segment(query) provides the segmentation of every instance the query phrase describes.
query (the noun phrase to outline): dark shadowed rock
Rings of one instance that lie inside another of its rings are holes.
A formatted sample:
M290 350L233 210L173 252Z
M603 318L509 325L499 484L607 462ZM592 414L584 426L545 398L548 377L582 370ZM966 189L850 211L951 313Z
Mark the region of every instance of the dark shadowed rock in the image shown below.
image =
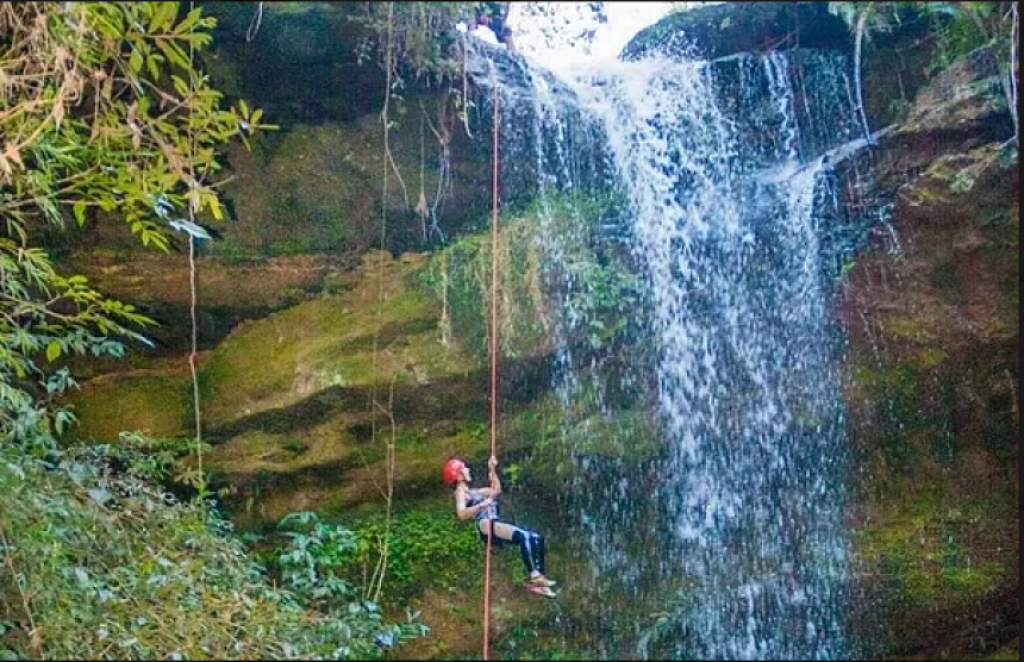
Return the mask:
M829 13L825 2L728 2L687 11L676 12L637 34L625 47L621 56L624 60L635 60L653 52L711 60L741 52L761 52L801 47L817 49L850 50L852 45L848 30L843 21Z
M1003 139L1012 134L1012 124L1008 113L997 63L991 49L981 48L963 57L935 77L928 86L920 92L900 132L911 132L918 133L935 131L964 133L998 131L1002 129Z

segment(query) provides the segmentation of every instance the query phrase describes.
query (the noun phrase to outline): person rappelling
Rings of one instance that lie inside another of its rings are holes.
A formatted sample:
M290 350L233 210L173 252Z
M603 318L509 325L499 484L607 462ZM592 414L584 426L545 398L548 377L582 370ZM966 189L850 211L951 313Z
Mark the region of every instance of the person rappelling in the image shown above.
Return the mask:
M499 497L502 492L500 479L497 472L497 458L492 456L488 463L490 487L472 488L472 473L470 468L462 459L452 458L444 464L442 472L444 481L452 486L456 513L459 519L474 519L480 539L486 545L490 536L492 544L499 548L510 543L519 545L522 560L528 574L527 587L532 593L553 599L556 595L552 588L556 583L545 575L545 541L541 534L501 519Z

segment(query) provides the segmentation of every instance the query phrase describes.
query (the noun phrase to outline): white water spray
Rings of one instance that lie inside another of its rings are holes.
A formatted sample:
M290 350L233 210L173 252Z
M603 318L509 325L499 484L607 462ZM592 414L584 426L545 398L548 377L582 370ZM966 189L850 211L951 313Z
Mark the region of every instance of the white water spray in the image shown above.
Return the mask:
M557 385L569 425L610 437L601 455L571 448L574 500L593 573L598 631L636 633L632 654L705 659L837 659L851 654L844 621L849 549L842 524L845 430L836 365L837 335L831 315L831 268L823 255L820 207L834 202L834 191L825 186L825 153L852 142L858 132L846 61L841 55L807 51L735 56L712 62L652 58L630 63L612 61L554 69L561 82L539 67L534 51L520 61L519 95L532 96L519 120L529 116L528 147L542 209L550 196L583 190L581 163L606 160L613 174L610 186L624 193L630 210L622 234L649 293L642 308L622 310L645 324L643 342L653 346L653 379L639 371L618 377L622 384L651 385L652 397L636 401L655 410L659 455L653 462L629 463L635 437L629 423L599 423L623 412L604 397L601 372L575 355L566 336L586 323L587 312L568 306L555 328L564 335L555 345L560 367ZM545 239L560 305L571 301L565 292L585 286L558 272L570 238ZM581 144L569 137L584 117L597 124L607 144ZM662 614L654 626L635 628L645 610ZM578 422L580 410L598 415L599 431ZM621 640L599 645L607 653L622 654ZM622 614L623 597L632 610ZM633 621L618 628L616 618Z

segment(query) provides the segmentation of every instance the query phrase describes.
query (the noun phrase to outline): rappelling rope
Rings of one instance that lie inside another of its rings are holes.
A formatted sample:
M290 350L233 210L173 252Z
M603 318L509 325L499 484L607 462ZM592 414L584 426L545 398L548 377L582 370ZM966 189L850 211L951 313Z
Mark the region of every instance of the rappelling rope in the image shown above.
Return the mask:
M499 239L498 213L499 190L498 168L499 126L499 100L496 76L493 61L488 60L493 95L493 147L491 241L491 326L489 354L490 358L490 460L496 459L497 426L497 377L498 355L498 261ZM483 647L483 660L489 660L489 645L490 585L493 527L495 521L489 520L485 560L483 623L484 632Z

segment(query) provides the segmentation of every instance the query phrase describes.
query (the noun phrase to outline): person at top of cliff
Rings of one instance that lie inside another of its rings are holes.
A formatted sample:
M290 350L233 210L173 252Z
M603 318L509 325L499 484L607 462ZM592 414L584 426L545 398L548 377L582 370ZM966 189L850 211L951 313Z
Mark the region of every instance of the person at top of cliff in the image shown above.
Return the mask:
M495 45L504 44L507 49L511 51L515 50L512 29L508 26L507 21L510 6L509 2L486 2L466 28L469 33Z
M443 478L453 489L456 512L459 519L474 519L479 537L486 544L489 536L496 548L511 543L519 546L523 563L528 574L527 585L530 591L542 596L552 598L556 595L551 587L557 583L545 576L545 543L542 535L501 519L498 498L502 492L501 484L497 471L497 458L492 456L488 462L490 487L482 488L471 488L472 474L466 463L457 458L452 458L444 464L442 472Z

